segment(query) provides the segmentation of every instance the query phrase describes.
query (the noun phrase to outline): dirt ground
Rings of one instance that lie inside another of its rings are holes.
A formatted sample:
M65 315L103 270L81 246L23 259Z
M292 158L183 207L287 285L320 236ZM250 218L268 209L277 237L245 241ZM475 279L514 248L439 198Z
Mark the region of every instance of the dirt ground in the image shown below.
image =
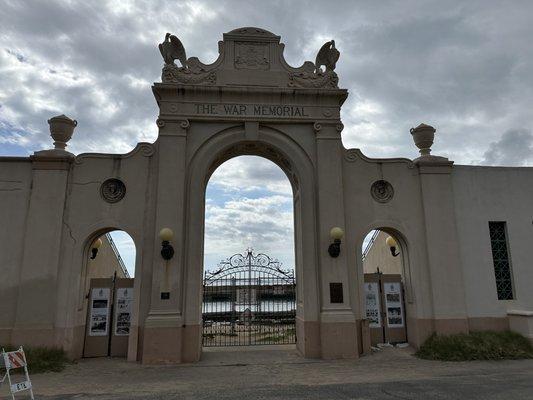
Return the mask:
M411 349L388 348L357 360L310 360L299 357L292 346L255 346L242 351L211 349L204 352L202 361L196 364L165 366L145 366L120 359L86 359L69 366L61 373L36 374L31 377L37 399L283 399L506 399L533 399L533 360L498 361L494 362L440 362L415 359ZM0 389L0 398L7 398L7 388L4 384Z

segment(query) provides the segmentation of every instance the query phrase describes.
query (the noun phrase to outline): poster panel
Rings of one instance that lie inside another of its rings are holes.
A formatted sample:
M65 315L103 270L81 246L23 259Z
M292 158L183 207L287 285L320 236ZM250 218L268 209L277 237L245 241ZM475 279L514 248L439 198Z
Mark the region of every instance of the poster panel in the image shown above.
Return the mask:
M105 336L108 334L109 310L110 288L93 288L91 292L91 302L90 306L91 308L89 324L89 336Z
M379 294L379 287L377 282L369 282L364 284L365 290L366 319L369 319L369 328L377 328L381 327L380 301Z
M133 298L133 288L118 288L116 291L116 303L115 308L116 312L115 323L115 336L128 336L130 332L131 318L131 314Z
M395 328L404 327L404 322L402 301L401 290L401 282L385 282L384 285L385 299L387 318L387 324L389 328Z

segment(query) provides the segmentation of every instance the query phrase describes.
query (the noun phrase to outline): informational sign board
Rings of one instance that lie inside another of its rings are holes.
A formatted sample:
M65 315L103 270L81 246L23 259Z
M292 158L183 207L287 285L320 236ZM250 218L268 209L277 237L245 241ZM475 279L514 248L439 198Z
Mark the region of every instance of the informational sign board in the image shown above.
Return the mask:
M92 278L90 283L89 300L87 304L86 334L83 353L83 357L126 357L128 350L129 337L134 328L134 280L130 278L123 278L111 277L109 278Z
M133 297L133 288L119 288L116 290L115 319L115 336L128 336L130 333L131 317Z
M386 308L387 320L387 324L389 328L397 328L404 327L404 322L402 302L401 286L401 282L385 282L384 285L385 300Z
M110 288L93 288L91 292L90 317L89 322L89 336L104 336L108 335L109 323L109 312L110 306L109 302L110 298Z
M366 317L369 321L369 328L377 328L381 327L380 301L379 292L379 286L378 282L369 282L364 284L365 290L365 295Z
M31 387L31 383L28 381L24 381L22 382L11 384L11 392L13 393L17 393L25 390L29 390Z

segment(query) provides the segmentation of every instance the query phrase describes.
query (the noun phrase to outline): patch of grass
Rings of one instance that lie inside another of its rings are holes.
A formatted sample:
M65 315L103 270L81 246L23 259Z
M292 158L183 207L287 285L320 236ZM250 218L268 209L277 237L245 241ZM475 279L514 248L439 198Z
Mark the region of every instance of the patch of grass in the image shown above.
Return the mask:
M28 347L24 346L24 350L28 364L28 369L30 374L34 373L51 372L59 372L63 370L70 361L68 359L64 350L58 348L38 347ZM7 351L12 351L18 349L19 346L0 346L0 352L2 347ZM22 372L24 369L17 369L12 372Z
M286 330L276 334L268 334L257 340L257 341L262 343L266 342L275 343L284 342L290 337L295 335L295 329L293 328L288 328Z
M222 332L218 334L221 336L225 336L234 337L238 336L238 334L234 332L233 333L231 332Z
M509 331L500 332L486 331L481 332L472 332L468 334L441 335L432 334L415 354L418 357L424 359L448 361L491 360L518 359L533 358L533 347L529 340L523 336L517 333Z

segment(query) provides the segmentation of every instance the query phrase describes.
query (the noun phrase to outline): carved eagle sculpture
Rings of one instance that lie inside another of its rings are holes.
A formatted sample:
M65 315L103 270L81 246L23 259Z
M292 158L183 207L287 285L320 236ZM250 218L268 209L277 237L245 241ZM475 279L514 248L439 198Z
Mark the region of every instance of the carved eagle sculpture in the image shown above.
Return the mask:
M320 49L316 57L315 67L317 74L321 69L322 64L326 67L326 71L334 71L337 62L340 56L340 52L335 48L335 44L334 39L330 41L325 43Z
M164 42L159 44L159 48L162 56L164 60L165 64L175 65L174 60L178 59L184 68L186 68L187 59L185 50L183 45L179 39L176 36L169 33L166 33Z

